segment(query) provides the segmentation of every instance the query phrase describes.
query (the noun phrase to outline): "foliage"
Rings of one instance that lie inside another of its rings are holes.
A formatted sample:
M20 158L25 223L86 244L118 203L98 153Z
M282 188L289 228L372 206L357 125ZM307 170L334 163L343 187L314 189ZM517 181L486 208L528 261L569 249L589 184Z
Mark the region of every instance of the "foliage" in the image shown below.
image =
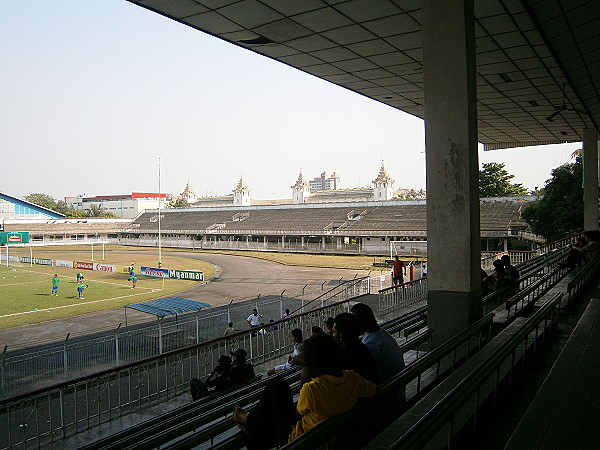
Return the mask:
M102 206L95 204L91 204L89 208L85 211L87 217L94 218L119 218L116 214L106 211Z
M479 185L480 197L497 197L510 196L527 195L527 189L520 184L511 183L510 180L515 177L504 169L504 164L492 162L482 164L482 170L479 171Z
M32 193L24 196L24 200L26 201L50 210L57 211L57 201L49 195L41 193Z
M396 196L392 200L413 200L426 199L426 191L422 189L418 190L412 189L403 189L398 191Z
M65 213L66 217L71 218L83 218L88 217L87 215L87 211L74 209L70 209Z
M581 161L578 157L575 163L568 163L553 169L551 179L547 180L544 189L544 196L540 201L533 204L523 210L522 217L530 226L534 233L543 236L549 241L557 240L568 234L581 230L583 226L583 199L582 176L583 171Z
M189 202L186 199L182 198L178 198L178 199L170 201L170 202L166 204L166 208L189 208L190 206Z

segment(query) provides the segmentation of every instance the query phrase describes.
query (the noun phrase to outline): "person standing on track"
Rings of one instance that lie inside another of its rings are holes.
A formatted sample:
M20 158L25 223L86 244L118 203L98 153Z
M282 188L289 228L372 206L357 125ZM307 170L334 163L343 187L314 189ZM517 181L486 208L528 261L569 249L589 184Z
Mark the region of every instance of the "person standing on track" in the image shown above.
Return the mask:
M393 264L392 282L394 286L399 285L403 283L404 277L406 274L406 267L403 261L399 259L399 255L396 255Z

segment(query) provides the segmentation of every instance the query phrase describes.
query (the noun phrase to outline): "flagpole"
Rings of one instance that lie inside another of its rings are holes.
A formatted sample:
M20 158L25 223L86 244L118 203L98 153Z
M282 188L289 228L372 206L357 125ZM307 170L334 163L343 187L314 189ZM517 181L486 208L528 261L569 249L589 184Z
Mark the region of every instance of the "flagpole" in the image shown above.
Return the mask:
M158 162L158 268L161 268L162 265L161 250L161 196L160 198L161 190L161 176L160 159L159 155Z

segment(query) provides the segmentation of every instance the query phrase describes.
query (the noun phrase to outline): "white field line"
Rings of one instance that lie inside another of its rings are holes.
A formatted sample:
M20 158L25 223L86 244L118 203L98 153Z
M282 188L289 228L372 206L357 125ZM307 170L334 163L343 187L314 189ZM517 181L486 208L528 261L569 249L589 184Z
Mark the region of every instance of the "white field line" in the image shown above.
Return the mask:
M38 312L55 310L65 308L75 307L89 304L98 303L124 298L133 297L146 294L148 293L146 292L142 293L138 293L125 296L122 296L93 301L79 303L54 307L35 310L16 313L5 315L1 315L0 318L15 316L33 313L38 313ZM160 291L160 289L151 289L151 293Z
M4 284L0 284L0 288L10 286L15 286L28 284L41 283L50 283L50 282L45 280L41 280L39 281L33 281L17 283Z
M50 278L42 280L10 284L0 285L0 287L6 286L10 286L22 284L35 283L42 283L51 282ZM129 286L129 284L123 284L109 281L97 280L89 279L88 281L99 283L111 284L118 286ZM40 275L45 274L41 272L39 272L32 270L23 269L24 272L32 273ZM154 292L162 289L147 288L139 286L136 286L136 290L138 288L143 289L150 290ZM66 277L65 282L77 282L69 279L72 277Z

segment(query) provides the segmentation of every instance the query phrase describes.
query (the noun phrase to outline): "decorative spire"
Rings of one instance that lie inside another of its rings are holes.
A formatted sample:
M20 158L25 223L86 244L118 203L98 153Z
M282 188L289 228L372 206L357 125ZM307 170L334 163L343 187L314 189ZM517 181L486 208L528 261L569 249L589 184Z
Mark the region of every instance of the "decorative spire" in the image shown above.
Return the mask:
M196 196L196 194L192 189L190 186L189 177L186 185L183 191L180 195L185 197L186 196Z
M377 177L373 182L375 184L390 184L394 183L394 181L388 174L384 166L383 162L382 160L381 168L379 173Z
M302 171L300 168L300 172L297 180L295 184L296 185L290 186L294 189L301 189L310 188L310 186L307 182L303 176Z
M242 175L241 174L240 179L236 188L233 192L248 192L250 191L248 187L244 183Z

